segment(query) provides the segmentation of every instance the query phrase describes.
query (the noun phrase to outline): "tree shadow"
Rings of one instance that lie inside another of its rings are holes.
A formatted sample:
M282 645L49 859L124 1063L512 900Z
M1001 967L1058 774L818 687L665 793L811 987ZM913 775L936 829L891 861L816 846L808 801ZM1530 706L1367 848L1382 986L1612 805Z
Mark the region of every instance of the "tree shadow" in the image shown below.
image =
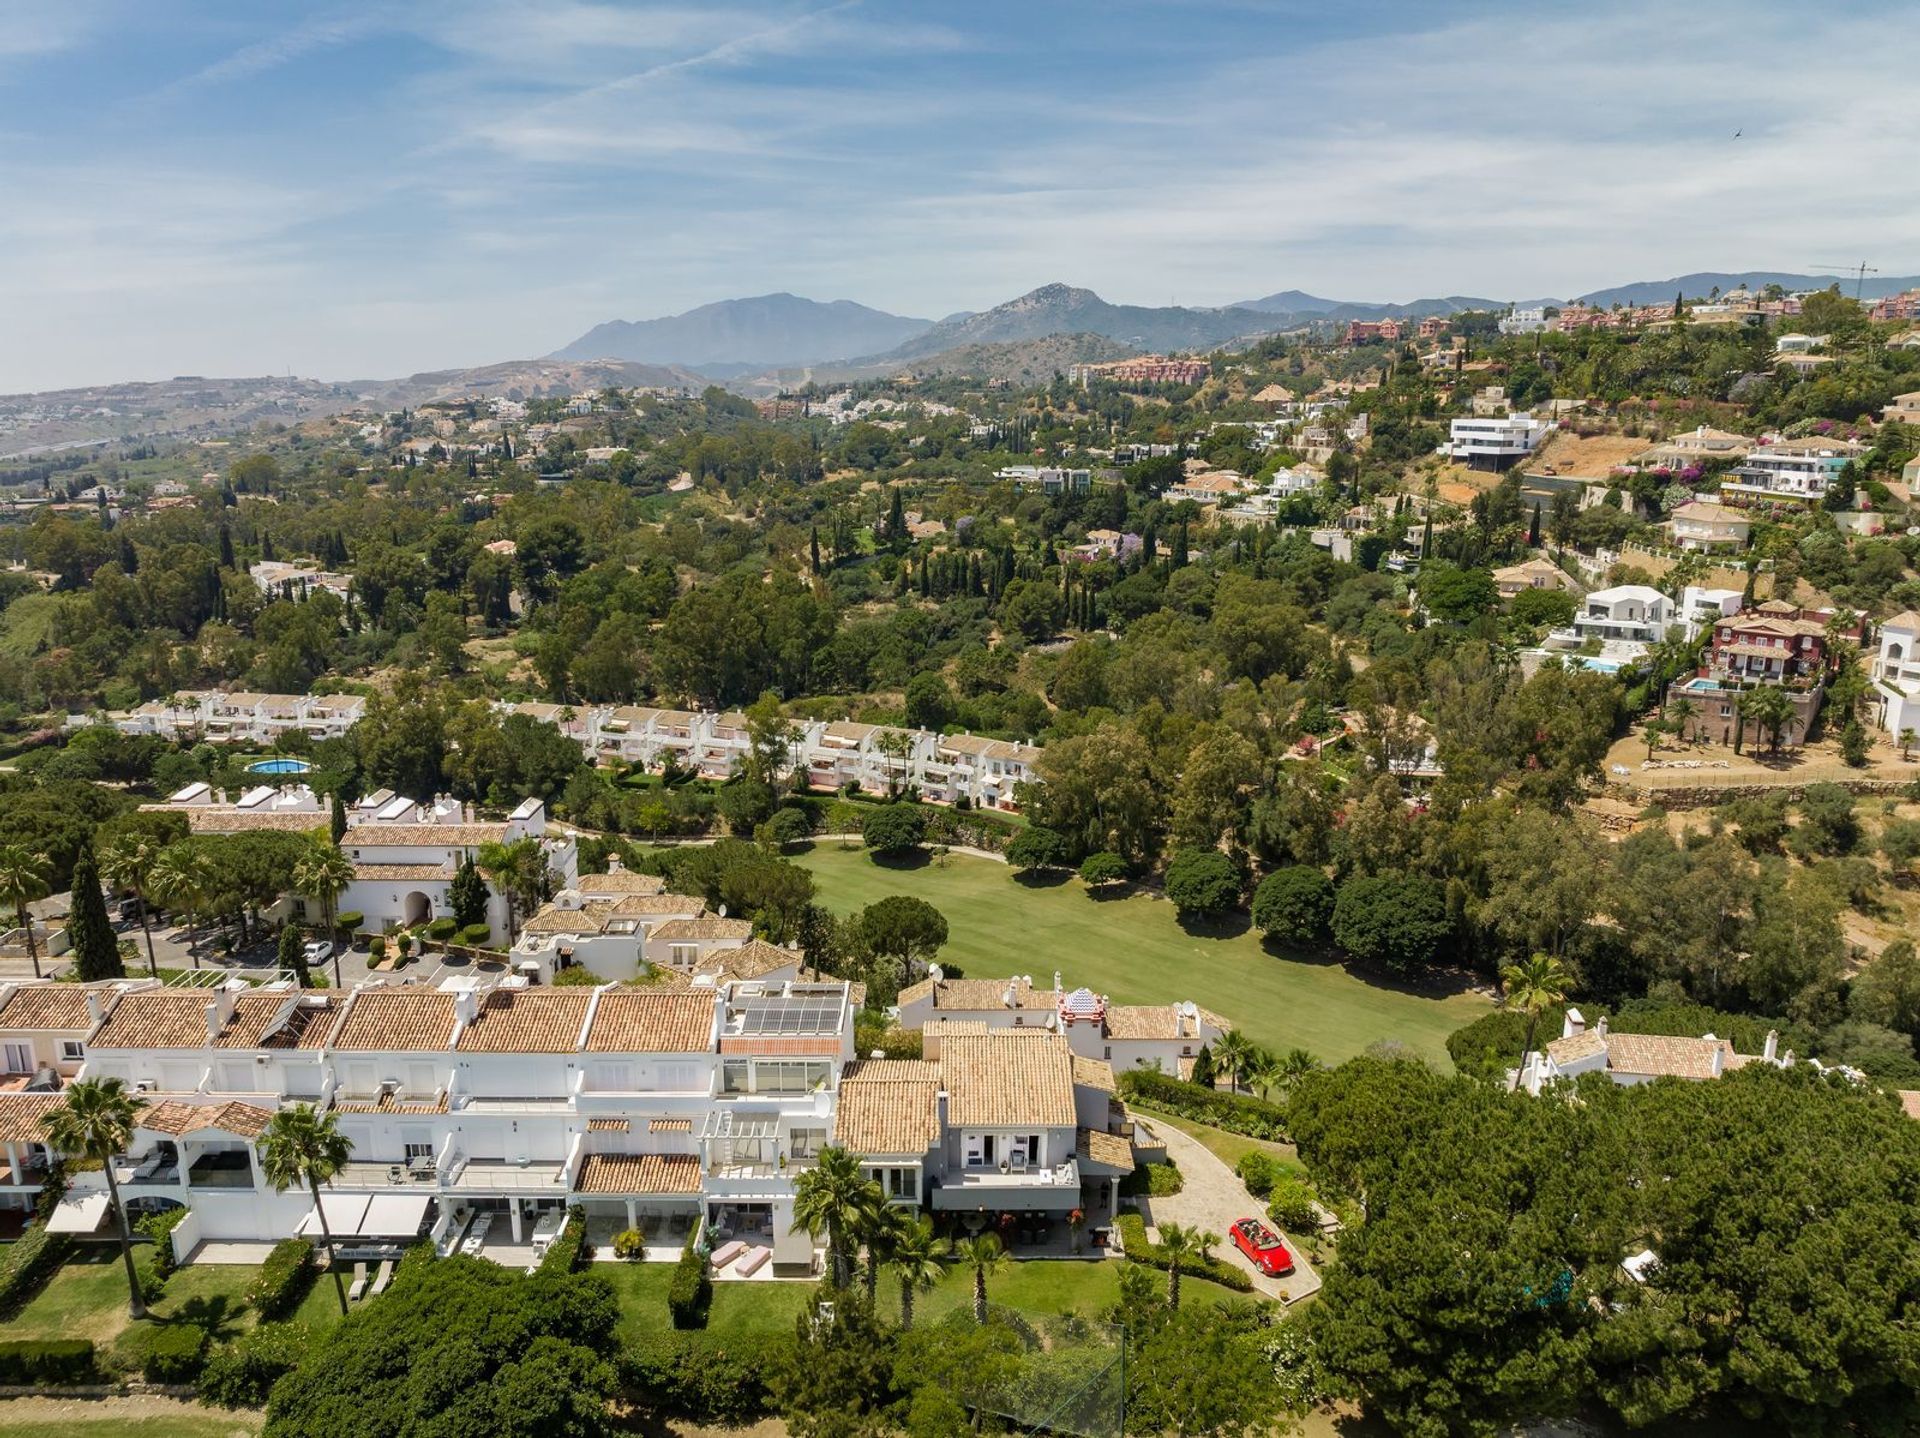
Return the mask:
M1027 889L1038 890L1054 889L1063 886L1073 877L1072 871L1061 869L1037 869L1033 870L1016 871L1013 876L1014 882Z
M1129 881L1114 884L1092 885L1087 886L1087 896L1091 901L1104 904L1121 900L1133 896L1137 891Z
M241 1318L246 1309L246 1304L227 1295L191 1298L164 1316L154 1314L153 1321L160 1324L198 1327L205 1331L210 1341L215 1343L227 1341L237 1336L241 1328Z
M914 871L927 868L932 862L932 856L925 848L917 848L893 853L870 852L870 857L875 866L898 871Z
M1252 927L1250 917L1241 911L1223 915L1178 915L1176 921L1181 930L1191 937L1221 939L1235 938L1246 934Z

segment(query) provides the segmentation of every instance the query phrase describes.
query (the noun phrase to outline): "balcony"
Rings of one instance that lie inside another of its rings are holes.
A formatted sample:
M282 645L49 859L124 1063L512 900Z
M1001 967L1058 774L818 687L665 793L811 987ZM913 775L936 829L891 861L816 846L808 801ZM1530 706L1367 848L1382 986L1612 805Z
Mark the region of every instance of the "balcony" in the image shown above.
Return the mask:
M567 1164L562 1161L511 1161L499 1158L466 1159L456 1165L448 1187L462 1192L503 1190L519 1193L565 1194L568 1184Z
M203 1154L194 1160L188 1171L187 1181L189 1188L253 1189L255 1185L249 1154L244 1151L223 1151Z
M334 1179L334 1186L343 1189L378 1189L394 1187L437 1188L437 1172L431 1159L397 1160L354 1160L344 1164Z

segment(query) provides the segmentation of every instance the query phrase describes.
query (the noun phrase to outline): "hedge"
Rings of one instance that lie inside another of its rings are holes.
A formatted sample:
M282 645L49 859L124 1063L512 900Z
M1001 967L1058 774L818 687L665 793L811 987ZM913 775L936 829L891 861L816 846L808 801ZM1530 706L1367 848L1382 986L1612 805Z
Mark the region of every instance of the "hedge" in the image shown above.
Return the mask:
M167 1384L185 1384L195 1382L204 1367L209 1337L206 1329L191 1322L152 1324L139 1343L143 1377L149 1382Z
M688 1238L669 1285L668 1304L674 1329L700 1329L705 1328L712 1294L712 1285L708 1270L707 1255L696 1245L697 1234Z
M97 1378L94 1343L87 1339L28 1339L0 1342L0 1384L19 1385L82 1383Z
M227 1408L257 1408L265 1405L274 1382L299 1364L308 1335L288 1324L265 1324L214 1350L206 1360L198 1385L201 1402Z
M356 931L364 922L364 914L359 911L350 911L337 915L335 922L335 930L342 930L350 933Z
M552 1241L542 1258L539 1267L541 1272L565 1274L574 1272L588 1260L584 1212L577 1208L572 1209L559 1235Z
M725 1339L713 1334L655 1330L629 1343L617 1359L622 1383L630 1400L656 1412L682 1417L701 1424L734 1425L753 1422L774 1412L774 1403L766 1382L767 1374L779 1365L775 1345L793 1341L784 1334L755 1335L750 1342Z
M1264 1200L1270 1196L1283 1170L1271 1157L1257 1150L1243 1155L1235 1167L1235 1172L1253 1198Z
M437 941L445 941L451 939L459 927L456 920L449 916L443 916L432 921L427 928L428 937Z
M459 930L459 940L464 946L477 947L486 945L491 935L490 924L483 921L468 925Z
M1144 1218L1137 1212L1122 1212L1114 1221L1122 1236L1123 1250L1128 1260L1165 1271L1171 1266L1162 1246L1148 1242ZM1182 1273L1211 1281L1239 1292L1253 1291L1253 1281L1240 1269L1216 1259L1210 1258L1182 1265Z
M177 1206L141 1218L136 1225L137 1230L153 1243L152 1266L155 1273L162 1281L170 1276L177 1265L170 1237L172 1230L185 1219L190 1210L184 1206Z
M68 1235L51 1233L44 1225L34 1225L0 1254L0 1315L10 1314L26 1303L52 1275L70 1254L73 1244Z
M247 1300L265 1321L283 1317L298 1304L317 1271L314 1244L306 1238L284 1239L272 1249L247 1293Z
M1151 1071L1130 1069L1117 1077L1121 1096L1190 1120L1253 1138L1286 1142L1284 1112L1278 1107L1248 1095L1226 1093Z
M1122 1178L1119 1190L1122 1196L1129 1197L1145 1196L1164 1197L1180 1194L1184 1186L1184 1177L1170 1158L1164 1162L1138 1164L1131 1173Z

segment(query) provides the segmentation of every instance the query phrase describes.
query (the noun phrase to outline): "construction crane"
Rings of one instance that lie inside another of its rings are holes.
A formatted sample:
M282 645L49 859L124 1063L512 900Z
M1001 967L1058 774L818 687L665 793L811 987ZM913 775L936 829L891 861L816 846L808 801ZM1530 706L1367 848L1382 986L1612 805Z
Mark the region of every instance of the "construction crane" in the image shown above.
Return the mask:
M1840 265L1815 262L1815 267L1837 275L1852 273L1856 275L1856 302L1861 302L1864 276L1869 273L1880 274L1878 269L1862 262L1857 265Z

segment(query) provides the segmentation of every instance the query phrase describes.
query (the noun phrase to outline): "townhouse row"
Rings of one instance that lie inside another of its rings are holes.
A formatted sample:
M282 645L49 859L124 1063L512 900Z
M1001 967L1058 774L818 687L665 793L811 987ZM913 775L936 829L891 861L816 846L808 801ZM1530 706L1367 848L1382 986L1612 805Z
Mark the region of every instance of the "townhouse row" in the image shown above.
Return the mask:
M151 735L177 742L201 741L270 745L288 734L299 734L315 740L342 738L364 716L367 700L357 695L302 695L200 690L179 692L168 698L149 701L131 709L67 715L66 728L81 729L103 721L128 735ZM265 761L304 768L297 760ZM294 772L286 768L261 772Z
M39 1123L74 1078L120 1078L142 1102L132 1142L113 1159L114 1179L135 1214L185 1205L187 1242L272 1241L327 1226L349 1256L380 1256L417 1237L521 1263L573 1204L584 1208L594 1242L637 1228L656 1258L671 1258L698 1224L795 1276L816 1269L814 1241L793 1226L795 1184L830 1143L857 1151L892 1202L941 1213L1107 1223L1134 1159L1131 1121L1115 1095L1114 1063L1086 1052L1107 1020L1090 994L1022 996L1023 1016L1055 1015L1032 1026L943 1018L927 1026L922 1060L855 1059L856 992L846 983L782 978L712 982L702 976L680 986L549 988L524 983L368 986L345 992L227 983L214 989L128 981L95 987L35 982L0 989L0 1208L31 1208L53 1160ZM316 1208L308 1193L276 1191L263 1173L256 1144L280 1108L300 1102L333 1114L353 1151ZM108 1233L105 1174L76 1170L49 1223L80 1236ZM1202 1021L1189 1013L1187 1040L1199 1039Z
M787 764L817 790L836 790L852 785L868 793L888 793L914 786L925 800L951 804L964 799L975 807L1015 810L1015 786L1036 779L1040 750L1033 746L967 734L947 734L846 721L792 721ZM711 779L724 779L740 771L753 747L748 719L738 711L716 712L627 706L575 707L544 703L521 703L499 707L554 726L578 744L589 761L660 766L668 761Z

